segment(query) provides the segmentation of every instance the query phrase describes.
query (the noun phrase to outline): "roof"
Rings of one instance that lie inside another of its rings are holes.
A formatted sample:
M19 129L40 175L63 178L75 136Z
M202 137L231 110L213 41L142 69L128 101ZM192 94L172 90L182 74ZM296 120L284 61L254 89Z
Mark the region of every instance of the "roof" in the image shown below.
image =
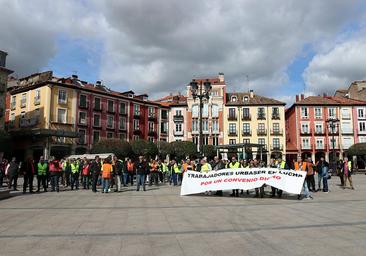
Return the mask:
M14 71L11 70L4 67L0 66L0 71L2 72L6 72L4 73L10 74L14 72Z
M239 105L241 106L262 105L286 105L286 103L270 98L253 94L253 97L250 97L250 92L246 93L241 92L239 93L227 93L226 96L226 105L231 106L235 106ZM237 101L231 101L233 95L237 97ZM249 101L244 101L245 96L246 98L247 96L248 100Z
M294 105L310 105L323 106L325 105L330 106L345 105L349 106L356 105L366 105L366 101L363 101L346 98L342 97L332 96L309 96L305 98L294 103Z
M187 97L183 95L180 94L172 95L173 94L166 96L155 101L166 106L187 106Z

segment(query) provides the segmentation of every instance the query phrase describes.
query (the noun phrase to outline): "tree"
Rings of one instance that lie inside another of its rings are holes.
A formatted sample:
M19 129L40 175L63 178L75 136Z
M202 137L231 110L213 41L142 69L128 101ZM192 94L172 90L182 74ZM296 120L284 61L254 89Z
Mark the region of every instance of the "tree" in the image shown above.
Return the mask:
M365 156L366 154L366 143L359 143L352 145L348 150L347 154L351 156Z
M169 143L165 141L160 141L158 142L159 156L162 158L166 158L167 155L172 155L174 153L173 150L172 145Z
M211 145L204 145L203 148L203 152L204 156L208 158L208 159L212 159L213 158L217 155L216 148L215 146Z
M197 146L193 142L187 141L175 141L171 143L173 154L178 160L179 160L183 159L187 157L196 157L197 153Z
M108 153L113 153L119 158L121 158L130 157L132 153L131 146L127 141L116 139L104 139L106 140L101 140L95 144L93 146L91 152L95 154Z
M134 155L137 156L143 155L143 156L155 158L155 157L158 153L158 151L157 147L153 142L149 142L145 140L134 140L136 141L132 141L131 144L132 150Z
M11 149L11 144L12 146L11 140L11 136L6 132L2 130L0 130L0 152L9 152Z

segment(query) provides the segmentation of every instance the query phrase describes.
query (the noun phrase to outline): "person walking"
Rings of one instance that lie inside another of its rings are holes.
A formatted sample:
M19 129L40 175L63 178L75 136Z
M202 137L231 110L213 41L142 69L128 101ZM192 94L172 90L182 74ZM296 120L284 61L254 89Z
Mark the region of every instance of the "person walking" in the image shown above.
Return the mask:
M148 165L144 159L144 157L143 156L139 156L139 159L135 166L136 166L136 178L137 186L136 191L138 191L140 190L140 186L143 186L143 191L146 191L145 180L145 178L148 172Z
M113 168L111 163L111 159L109 158L108 158L103 161L102 170L102 186L103 188L102 193L109 193L110 191L109 187L110 185L110 181L112 176Z
M132 187L133 185L134 176L135 172L135 165L131 158L128 158L126 162L126 164L124 170L124 185L126 188L129 181Z
M344 185L344 180L343 165L343 161L340 159L337 164L337 173L340 179L341 185L342 188Z
M83 179L82 178L83 189L88 189L89 191L90 185L90 168L89 161L86 159L84 159L84 162L82 171L82 175Z
M297 171L303 171L307 172L307 163L303 161L301 157L300 156L297 158L297 162L294 163L294 169ZM303 186L305 198L308 199L313 199L313 198L309 191L306 180L304 180ZM301 199L301 192L298 196L298 199Z
M354 190L354 188L352 180L352 175L353 171L352 166L352 162L348 160L348 157L345 157L343 163L342 167L342 171L344 175L344 184L343 188L344 190L347 186L347 179L349 182L352 190Z
M315 169L311 157L308 157L307 160L307 174L306 179L307 185L308 187L311 192L315 192L316 191L315 187L314 170Z
M121 180L123 180L122 176L124 171L124 164L122 160L117 158L117 156L114 156L113 159L114 164L113 165L113 171L115 182L116 187L115 192L121 192L122 190L122 183L125 183Z
M59 183L60 171L61 173L59 166L59 161L57 161L53 156L49 164L49 168L51 185L51 192L55 192L55 191L59 192Z
M74 187L77 191L79 188L79 166L78 162L74 159L72 160L71 161L71 166L70 164L71 170L71 190L74 190Z
M323 192L328 192L328 177L329 163L325 161L325 158L323 157L321 157L317 165L318 175L320 174L321 178L320 179L323 183ZM319 182L318 187L318 191L321 191L321 182Z
M45 161L43 156L41 156L39 161L37 165L37 191L35 192L40 192L41 185L41 183L45 193L46 191L47 193L47 188L46 184L47 180L47 173L48 165Z
M16 162L16 158L14 156L11 161L7 166L6 173L8 177L8 187L10 190L12 186L13 188L14 191L18 191L17 186L17 182L20 166L21 165Z
M27 187L29 186L29 191L30 193L34 193L33 190L33 181L35 172L35 168L33 159L30 157L29 157L26 162L22 169L23 169L23 175L24 179L23 186L23 194L27 193L26 192Z
M97 191L97 185L99 177L101 170L101 165L99 156L97 155L94 160L90 163L89 168L90 174L91 172L92 180L92 190L95 194Z
M228 168L232 169L241 168L241 166L239 162L237 160L235 156L233 156L230 163L228 164ZM239 197L239 189L233 189L232 192L233 193L229 195L232 197Z

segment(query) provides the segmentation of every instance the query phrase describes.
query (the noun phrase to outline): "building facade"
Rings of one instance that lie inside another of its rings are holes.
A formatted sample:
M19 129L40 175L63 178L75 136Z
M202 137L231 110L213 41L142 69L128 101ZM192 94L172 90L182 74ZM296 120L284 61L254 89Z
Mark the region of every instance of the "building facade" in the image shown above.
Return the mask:
M275 158L283 157L286 151L285 134L285 103L272 99L257 95L252 90L247 93L226 93L226 103L224 109L224 144L236 144L240 143L249 144L259 144L264 145L265 152L258 152L258 147L248 148L247 154L251 154L251 156L243 156L246 157L259 157L258 154L262 153L263 160L267 161L270 157Z
M112 91L99 82L92 84L79 80L77 76L66 78L56 78L52 76L52 72L48 72L48 77L43 73L20 79L18 87L10 92L10 108L8 128L16 139L16 147L19 156L23 150L26 156L32 155L36 159L42 155L46 157L52 155L58 157L71 154L81 154L89 152L93 144L101 139L110 138L128 140L135 140L142 139L154 142L162 140L166 141L168 137L167 122L167 116L168 108L147 99L147 95L135 95L132 91L123 93Z
M365 110L366 102L342 97L330 96L310 96L305 98L304 95L296 96L296 101L286 112L287 152L289 159L294 160L299 154L303 157L310 157L316 162L322 155L329 161L333 161L333 145L334 147L337 159L344 157L347 153L348 148L355 143L366 141L366 123ZM330 120L337 120L333 129L330 125Z
M0 131L5 129L5 125L6 107L6 103L7 85L8 75L14 72L6 68L6 59L7 53L2 51L0 51Z

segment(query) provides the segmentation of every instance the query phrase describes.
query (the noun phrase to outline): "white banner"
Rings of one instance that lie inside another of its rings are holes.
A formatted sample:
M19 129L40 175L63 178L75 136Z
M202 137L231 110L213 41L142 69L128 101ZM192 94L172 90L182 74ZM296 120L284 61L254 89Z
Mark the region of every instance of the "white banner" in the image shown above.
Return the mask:
M240 189L247 190L258 188L265 184L272 186L292 194L300 194L302 189L306 174L304 171L284 170L275 168L235 168L233 169L225 169L218 171L212 171L207 173L203 173L192 171L185 171L181 188L181 195L186 195L200 193L209 191Z

